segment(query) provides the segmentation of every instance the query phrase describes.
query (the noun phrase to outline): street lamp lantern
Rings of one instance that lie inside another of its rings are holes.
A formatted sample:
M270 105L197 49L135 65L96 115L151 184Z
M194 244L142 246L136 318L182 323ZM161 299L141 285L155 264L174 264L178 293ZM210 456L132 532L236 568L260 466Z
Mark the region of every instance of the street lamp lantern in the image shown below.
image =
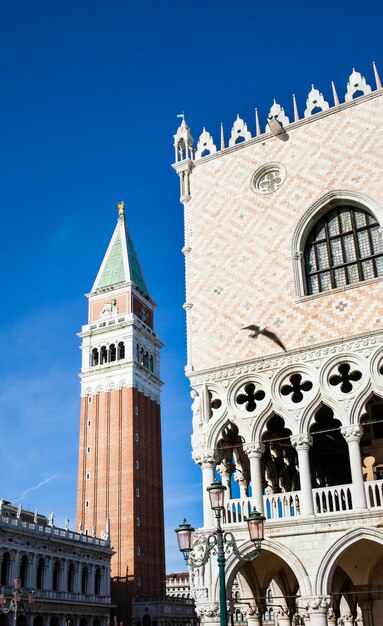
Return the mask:
M212 509L215 513L216 529L204 539L204 548L202 556L198 558L192 556L194 528L184 520L176 530L178 544L188 566L192 569L200 567L207 564L212 554L216 554L219 573L220 611L220 626L227 626L227 614L226 591L225 572L226 554L234 553L240 560L251 561L259 556L264 535L264 524L265 518L254 507L247 520L249 535L254 547L249 553L242 552L238 547L233 533L229 531L223 531L221 524L221 517L224 506L224 494L226 487L216 480L207 488Z
M191 525L187 523L186 518L184 518L183 522L175 531L177 535L177 538L180 551L184 554L185 558L187 558L187 556L190 552L192 548L192 537L195 529Z
M215 480L207 489L209 495L211 507L213 511L222 510L224 507L224 493L226 488L220 481Z
M7 607L7 598L5 594L0 594L0 613L6 614L13 613L13 625L17 626L17 621L19 612L26 610L23 604L22 599L21 580L22 579L18 578L13 580L12 596L9 600L9 604ZM29 591L27 596L28 604L31 607L35 601L35 591Z
M35 600L36 600L36 596L35 591L30 591L28 594L28 604L30 605L34 604Z
M264 525L265 517L258 512L254 506L253 510L247 519L247 522L250 538L253 542L260 542L264 540Z

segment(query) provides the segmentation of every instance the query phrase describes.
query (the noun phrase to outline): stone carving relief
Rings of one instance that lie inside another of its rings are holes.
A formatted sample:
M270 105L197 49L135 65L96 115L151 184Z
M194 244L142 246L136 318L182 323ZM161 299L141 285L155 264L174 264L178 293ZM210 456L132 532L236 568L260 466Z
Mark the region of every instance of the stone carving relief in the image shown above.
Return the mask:
M258 168L251 179L251 186L254 191L262 195L266 195L278 190L282 185L286 178L286 170L284 166L279 163L269 163Z
M112 300L104 303L103 309L102 310L100 314L100 319L111 317L114 315L118 314L119 310L118 311L117 301L114 299Z
M193 428L193 432L195 433L201 430L203 425L203 422L201 414L201 401L199 393L195 389L191 389L190 395L193 401L191 406L193 417L192 422Z

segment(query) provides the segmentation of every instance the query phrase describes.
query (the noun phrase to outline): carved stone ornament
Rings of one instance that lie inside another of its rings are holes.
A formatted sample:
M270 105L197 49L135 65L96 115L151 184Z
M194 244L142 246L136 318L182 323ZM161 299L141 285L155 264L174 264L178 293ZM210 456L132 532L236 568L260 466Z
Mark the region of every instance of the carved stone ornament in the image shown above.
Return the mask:
M289 119L285 113L283 107L277 103L276 104L275 98L272 106L271 106L268 117L270 118L271 117L276 119L282 126L283 127L289 124L290 123ZM267 123L265 130L265 132L270 132L270 128L268 124Z
M104 303L104 305L100 315L100 319L102 319L110 317L119 313L117 302L115 299L112 300Z
M254 442L250 443L247 443L243 445L243 449L249 459L254 458L261 458L261 457L265 450L265 446L263 443L259 442Z
M219 619L220 611L218 605L203 605L201 606L196 606L195 610L198 617L203 621L215 621Z
M284 166L279 163L268 163L257 169L251 180L251 188L257 193L263 195L269 194L279 189L283 184L286 178L286 170Z
M341 429L341 433L344 438L347 442L355 441L359 442L363 434L363 430L362 426L358 425L351 425L353 426L348 426L344 427Z
M313 443L313 437L309 434L299 434L301 435L292 436L290 439L291 443L297 451L300 450L309 450Z
M330 600L328 597L324 597L320 598L314 598L309 601L309 608L312 610L320 612L326 611L326 615L328 613L327 612Z
M293 254L293 259L298 261L302 259L303 257L303 252L301 251L295 251Z
M215 464L219 459L217 452L214 450L199 450L192 453L192 457L195 462L203 467L204 466L211 466Z
M358 72L353 69L352 73L349 78L349 82L347 84L347 91L345 95L345 101L348 102L353 101L355 94L362 95L366 95L371 93L371 87L366 83L366 79Z
M208 589L205 587L201 587L203 588L196 588L193 590L192 591L192 597L197 601L203 600L208 598Z
M203 131L200 136L197 145L197 150L195 154L195 158L196 160L208 155L209 154L213 154L217 152L217 149L213 141L211 134L203 127Z
M328 102L324 100L323 94L318 91L320 90L315 89L313 84L312 88L308 95L306 102L306 108L304 112L304 117L306 118L311 116L316 109L320 109L321 111L328 110L329 106Z
M231 132L231 136L229 140L229 147L236 145L236 144L240 138L245 141L251 139L251 133L247 130L247 125L244 120L237 115L237 118L234 123Z
M249 618L258 618L261 616L261 612L259 608L254 604L249 603L247 604L242 604L241 607L241 612L245 617Z

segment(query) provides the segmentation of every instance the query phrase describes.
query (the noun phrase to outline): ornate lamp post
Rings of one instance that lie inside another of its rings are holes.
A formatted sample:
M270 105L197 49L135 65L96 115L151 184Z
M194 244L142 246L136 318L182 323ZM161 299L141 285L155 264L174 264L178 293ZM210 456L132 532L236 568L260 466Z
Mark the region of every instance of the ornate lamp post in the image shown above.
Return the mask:
M185 519L176 530L178 544L188 566L192 569L205 565L212 554L217 554L217 560L219 572L220 594L220 626L227 626L227 616L225 570L226 559L225 554L225 546L227 554L233 552L239 559L250 561L255 559L259 556L264 535L264 517L254 509L247 519L248 530L250 538L254 545L254 549L248 554L242 553L238 547L233 534L222 530L221 523L221 517L224 506L224 492L226 488L218 481L214 481L207 489L209 494L211 507L215 511L216 530L207 537L205 541L203 556L199 559L191 557L194 529Z
M15 626L17 626L17 618L20 610L24 609L21 592L21 579L13 579L13 586L12 597L9 601L9 605L6 606L7 602L7 598L5 594L0 594L0 612L5 614L9 613L13 613L14 617L13 621ZM35 601L35 591L30 591L27 597L28 603L31 607Z

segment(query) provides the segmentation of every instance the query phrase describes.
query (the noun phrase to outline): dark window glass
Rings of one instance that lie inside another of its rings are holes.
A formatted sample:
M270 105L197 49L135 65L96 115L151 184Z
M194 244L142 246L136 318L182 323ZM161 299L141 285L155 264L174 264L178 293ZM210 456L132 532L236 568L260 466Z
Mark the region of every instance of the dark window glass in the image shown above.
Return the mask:
M311 294L327 291L373 278L383 275L383 246L382 237L379 231L379 225L375 218L361 209L350 206L340 206L329 211L314 227L307 240L304 253L307 288L307 293Z

